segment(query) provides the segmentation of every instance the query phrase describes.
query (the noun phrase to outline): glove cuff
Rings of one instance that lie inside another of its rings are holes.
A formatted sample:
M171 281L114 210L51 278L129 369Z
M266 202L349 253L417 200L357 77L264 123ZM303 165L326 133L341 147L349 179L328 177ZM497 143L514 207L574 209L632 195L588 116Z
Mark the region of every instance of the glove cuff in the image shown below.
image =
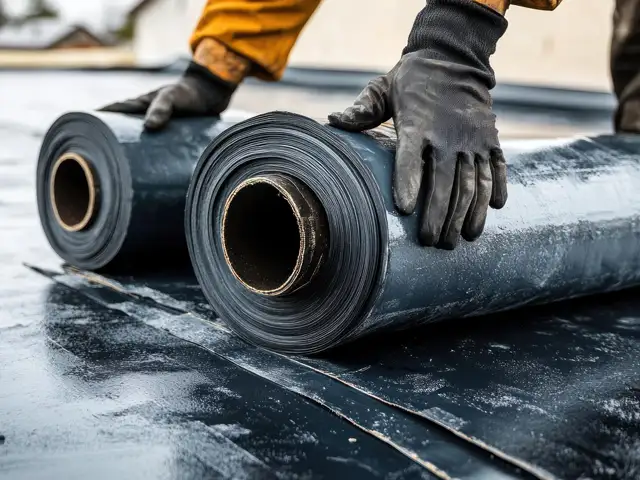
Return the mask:
M489 61L490 56L494 53L498 41L506 31L508 23L504 16L492 9L473 0L427 0L427 4L418 14L409 36L407 45L403 51L403 55L419 51L423 52L430 59L455 63L473 68L489 88L495 86L494 74Z
M238 85L228 82L213 74L211 71L199 64L191 61L183 73L183 77L186 79L190 79L194 81L199 85L203 87L202 90L205 92L211 90L218 90L222 89L232 92L236 89Z
M248 59L236 53L217 40L208 37L202 39L195 49L193 57L193 62L209 71L215 77L229 85L233 85L237 86L249 73L252 68L252 62Z

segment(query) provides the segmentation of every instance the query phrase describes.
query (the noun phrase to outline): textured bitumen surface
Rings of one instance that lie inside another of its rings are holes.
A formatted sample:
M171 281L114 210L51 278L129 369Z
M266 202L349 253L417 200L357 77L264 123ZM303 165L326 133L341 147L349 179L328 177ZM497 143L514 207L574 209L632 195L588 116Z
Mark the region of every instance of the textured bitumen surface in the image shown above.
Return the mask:
M13 479L138 478L527 478L640 478L640 303L637 290L579 302L502 315L481 327L468 323L437 327L350 346L319 359L287 358L250 347L214 319L191 276L109 279L62 267L40 229L35 202L35 165L40 141L49 124L64 111L89 108L163 84L171 78L131 73L113 74L0 72L0 477ZM258 112L281 108L318 118L351 102L353 95L251 85L239 91L232 107ZM557 136L608 131L608 119L506 112L500 117L503 136Z

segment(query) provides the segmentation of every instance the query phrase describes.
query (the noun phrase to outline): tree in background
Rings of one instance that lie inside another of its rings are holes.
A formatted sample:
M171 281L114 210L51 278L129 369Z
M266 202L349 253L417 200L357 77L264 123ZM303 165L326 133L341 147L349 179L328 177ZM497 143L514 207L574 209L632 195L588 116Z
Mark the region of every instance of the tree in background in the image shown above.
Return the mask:
M27 14L21 20L26 21L34 19L49 18L56 18L59 16L58 12L55 8L51 6L47 0L31 0Z
M127 16L125 20L120 27L113 31L112 34L119 42L128 42L132 40L134 36L134 28L135 24L134 20L132 16Z
M6 11L2 0L0 0L0 29L8 23L10 19Z

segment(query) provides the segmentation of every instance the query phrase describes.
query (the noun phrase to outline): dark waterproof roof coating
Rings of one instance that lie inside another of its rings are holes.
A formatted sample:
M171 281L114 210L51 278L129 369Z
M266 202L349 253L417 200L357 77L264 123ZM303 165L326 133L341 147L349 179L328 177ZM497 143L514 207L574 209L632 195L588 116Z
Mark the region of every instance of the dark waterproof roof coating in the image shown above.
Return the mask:
M167 82L167 77L137 74L0 73L0 214L2 274L0 278L0 477L23 479L114 478L363 478L414 479L453 478L560 478L637 479L640 475L640 366L640 303L637 289L583 300L505 313L490 319L459 321L353 343L318 357L283 356L253 347L238 338L215 316L190 272L112 276L64 268L40 229L35 199L35 162L44 131L63 111L92 108ZM301 113L320 118L323 111L352 100L351 94L329 97L274 86L279 95L267 95L249 85L239 90L233 107L261 111L300 105ZM607 115L546 115L534 129L599 131L609 127ZM510 119L534 122L534 117L503 109L500 117L507 132Z

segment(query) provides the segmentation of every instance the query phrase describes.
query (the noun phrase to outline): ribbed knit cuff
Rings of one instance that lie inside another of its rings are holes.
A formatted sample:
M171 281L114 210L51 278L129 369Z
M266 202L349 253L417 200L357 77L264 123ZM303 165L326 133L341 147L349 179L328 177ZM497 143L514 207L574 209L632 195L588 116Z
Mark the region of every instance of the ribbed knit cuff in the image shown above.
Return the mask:
M228 82L215 75L207 68L193 61L191 61L188 66L183 75L188 77L195 78L199 81L217 87L221 87L233 91L237 88L238 84Z
M503 16L491 9L472 0L427 0L427 5L418 13L402 55L422 50L431 59L456 63L475 68L484 78L492 89L496 81L488 59L495 51L498 40L503 36L509 23Z

